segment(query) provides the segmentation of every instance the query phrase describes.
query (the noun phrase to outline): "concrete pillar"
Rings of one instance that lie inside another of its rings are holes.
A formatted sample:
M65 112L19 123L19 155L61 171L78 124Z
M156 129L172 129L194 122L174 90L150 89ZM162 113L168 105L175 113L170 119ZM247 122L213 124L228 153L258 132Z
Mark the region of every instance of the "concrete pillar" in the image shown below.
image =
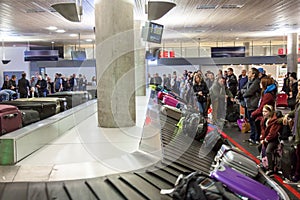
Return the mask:
M97 85L98 105L98 124L100 127L111 128L135 126L136 120L135 83L134 56L134 41L133 8L134 0L95 0L95 18L96 52Z
M250 55L250 42L244 42L243 45L245 46L246 54L245 52L245 57L249 57ZM249 68L249 65L245 65L245 68L248 72Z
M289 33L287 36L287 71L290 72L296 72L297 74L297 63L298 45L298 34L296 33Z
M135 37L134 36L135 40L135 66L136 86L136 95L139 96L145 96L146 94L146 72L145 53L145 41L142 40L142 26L146 23L143 21L137 21L137 19L134 23Z

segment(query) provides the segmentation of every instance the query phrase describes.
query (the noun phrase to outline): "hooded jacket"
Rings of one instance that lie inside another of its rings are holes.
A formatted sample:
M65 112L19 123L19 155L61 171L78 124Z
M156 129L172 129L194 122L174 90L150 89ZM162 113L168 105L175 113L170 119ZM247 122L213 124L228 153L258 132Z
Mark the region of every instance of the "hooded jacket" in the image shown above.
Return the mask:
M251 117L257 120L261 120L263 115L262 116L262 112L264 105L270 105L274 107L275 103L275 92L277 88L275 84L272 84L268 86L264 92L263 96L261 98L260 104L258 108L251 114Z
M260 139L262 140L266 139L269 142L273 142L278 141L279 132L281 128L281 124L278 121L276 114L274 112L274 114L271 119L269 119L267 127L265 123L267 119L261 120L261 124L260 122L261 128L261 135Z

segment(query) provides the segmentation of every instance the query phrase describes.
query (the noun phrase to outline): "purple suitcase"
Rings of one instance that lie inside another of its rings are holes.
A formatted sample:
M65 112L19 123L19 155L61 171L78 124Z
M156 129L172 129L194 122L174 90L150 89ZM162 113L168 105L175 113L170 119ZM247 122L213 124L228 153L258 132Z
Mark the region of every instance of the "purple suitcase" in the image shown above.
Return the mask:
M18 129L22 127L22 115L18 108L16 106L8 105L0 105L0 127L1 129L0 136L10 132Z
M211 172L210 176L215 179L221 182L225 185L226 185L229 190L242 196L245 197L252 199L274 200L279 200L280 198L276 191L271 189L266 186L247 176L242 174L241 173L226 166L221 165L213 171Z
M167 95L163 97L163 103L170 106L175 107L177 106L178 102L179 101L174 98L170 96Z

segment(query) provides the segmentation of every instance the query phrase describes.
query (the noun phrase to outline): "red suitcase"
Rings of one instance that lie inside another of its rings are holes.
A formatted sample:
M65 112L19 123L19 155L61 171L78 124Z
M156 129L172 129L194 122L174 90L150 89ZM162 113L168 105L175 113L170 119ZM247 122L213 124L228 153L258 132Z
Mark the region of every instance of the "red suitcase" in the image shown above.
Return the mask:
M0 127L1 129L0 136L10 132L18 129L22 127L22 115L21 113L16 106L8 105L0 105Z
M277 93L276 107L288 107L288 101L287 103L288 95L284 93L279 93L278 95Z

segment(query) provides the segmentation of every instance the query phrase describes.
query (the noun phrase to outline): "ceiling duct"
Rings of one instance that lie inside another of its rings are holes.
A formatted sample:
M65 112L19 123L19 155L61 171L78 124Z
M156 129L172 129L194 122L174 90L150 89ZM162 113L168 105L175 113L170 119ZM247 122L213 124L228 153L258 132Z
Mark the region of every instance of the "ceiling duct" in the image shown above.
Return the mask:
M54 9L66 19L73 22L79 22L81 21L82 9L81 3L78 7L77 3L57 3L59 4L54 4L50 6Z
M177 5L173 2L167 1L148 1L148 19L149 21L154 20L156 20L160 18L166 14L168 12L174 7Z
M195 8L197 9L204 10L214 9L218 8L218 5L199 5Z

